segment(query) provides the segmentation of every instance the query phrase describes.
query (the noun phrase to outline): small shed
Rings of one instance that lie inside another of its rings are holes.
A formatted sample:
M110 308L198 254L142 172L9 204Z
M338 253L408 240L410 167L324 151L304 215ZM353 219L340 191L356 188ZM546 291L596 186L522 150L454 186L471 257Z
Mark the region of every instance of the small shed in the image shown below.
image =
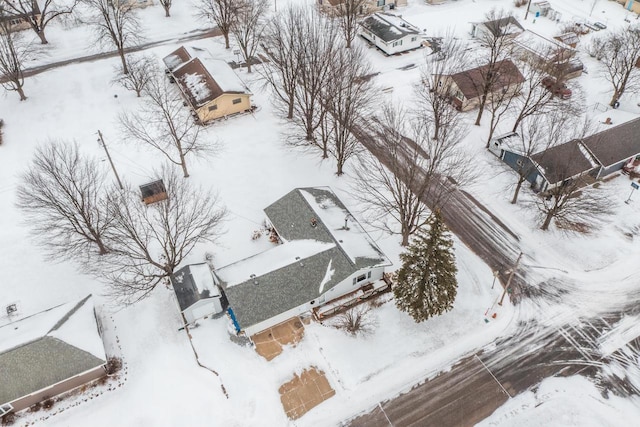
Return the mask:
M147 205L168 199L167 191L162 179L140 186L143 202Z
M553 38L573 48L576 48L579 41L578 35L574 32L567 32L554 37Z
M206 263L188 265L174 273L171 277L171 282L179 304L182 313L185 319L188 324L206 316L213 315L218 315L224 312L228 305L226 298L222 293L219 287L215 284L213 275L210 266Z

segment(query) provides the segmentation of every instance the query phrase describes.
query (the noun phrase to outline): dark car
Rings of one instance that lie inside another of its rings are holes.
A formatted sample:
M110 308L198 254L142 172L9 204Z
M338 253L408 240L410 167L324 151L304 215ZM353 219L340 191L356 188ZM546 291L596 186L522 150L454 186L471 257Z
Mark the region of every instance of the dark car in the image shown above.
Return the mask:
M601 29L606 29L607 27L606 25L600 22L594 22L593 25Z
M545 77L542 81L542 85L554 95L564 100L572 97L572 91L565 85L567 84L557 82L555 78L551 77Z

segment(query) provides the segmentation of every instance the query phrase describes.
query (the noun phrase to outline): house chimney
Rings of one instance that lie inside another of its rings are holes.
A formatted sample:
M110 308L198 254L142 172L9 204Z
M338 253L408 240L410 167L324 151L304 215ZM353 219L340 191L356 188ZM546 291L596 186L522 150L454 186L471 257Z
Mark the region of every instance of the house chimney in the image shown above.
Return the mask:
M610 117L607 117L604 123L605 124L609 125L612 124L612 121Z

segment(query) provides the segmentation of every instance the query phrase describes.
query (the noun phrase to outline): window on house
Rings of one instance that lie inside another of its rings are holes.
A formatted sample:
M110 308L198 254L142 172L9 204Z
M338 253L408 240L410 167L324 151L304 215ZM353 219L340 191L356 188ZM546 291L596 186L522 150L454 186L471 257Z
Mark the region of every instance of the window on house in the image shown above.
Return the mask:
M217 110L218 106L216 105L211 105L213 106L209 106L208 109L210 111L212 111Z
M367 274L367 278L371 278L371 272L370 270Z
M385 4L385 0L378 0L377 2L377 6L379 7L383 7Z
M412 37L411 40L412 42L417 40L417 37Z
M239 98L237 98L232 101L233 104L237 104L241 103L241 99Z
M357 277L357 281L358 283L364 281L366 279L366 275L364 274L361 275Z
M521 167L522 165L523 167L523 160L521 159L517 159L516 162L517 165Z

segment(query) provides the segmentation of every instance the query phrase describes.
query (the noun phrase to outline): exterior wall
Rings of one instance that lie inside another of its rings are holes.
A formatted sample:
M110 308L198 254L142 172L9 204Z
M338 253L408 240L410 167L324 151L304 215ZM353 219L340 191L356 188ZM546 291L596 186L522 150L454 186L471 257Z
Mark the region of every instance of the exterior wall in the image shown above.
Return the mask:
M195 303L183 311L187 323L191 323L205 316L213 314L218 314L223 312L223 308L221 303L220 298L208 298L206 299L200 300Z
M529 182L534 189L543 191L547 184L545 179L539 172L529 158L513 152L504 150L501 158L505 164L506 164L518 173L523 172L528 172L525 178L527 182Z
M291 309L278 315L257 324L242 328L247 336L251 336L268 328L283 322L295 316L308 312L315 307L318 307L355 290L370 282L381 280L384 272L384 267L374 267L360 270L347 278L326 292L318 298ZM366 275L364 279L354 284L353 281L362 275Z
M134 8L142 8L153 5L154 4L153 0L128 0L128 3Z
M251 108L250 94L224 94L205 105L197 110L199 120L203 123L207 123L213 120L248 110ZM240 98L241 102L233 105L233 100Z
M612 165L605 167L601 167L596 176L596 178L601 178L622 169L625 164L630 160L635 158L637 156L632 156L628 158Z
M87 383L107 375L102 365L91 370L68 379L36 392L32 394L13 401L9 402L13 407L15 412L28 408L34 404L66 392L70 391Z
M407 36L394 42L387 43L364 28L360 28L360 35L364 38L372 43L381 50L388 55L392 55L398 53L418 48L422 45L422 38L418 35Z
M640 2L636 0L629 0L625 3L625 7L626 9L636 13L640 14Z
M9 29L12 31L18 31L30 29L31 27L28 21L20 17L25 15L21 15L14 17L8 17L4 18L5 21L9 21ZM0 26L0 33L5 32ZM38 13L37 18L38 16L38 20L40 16Z

